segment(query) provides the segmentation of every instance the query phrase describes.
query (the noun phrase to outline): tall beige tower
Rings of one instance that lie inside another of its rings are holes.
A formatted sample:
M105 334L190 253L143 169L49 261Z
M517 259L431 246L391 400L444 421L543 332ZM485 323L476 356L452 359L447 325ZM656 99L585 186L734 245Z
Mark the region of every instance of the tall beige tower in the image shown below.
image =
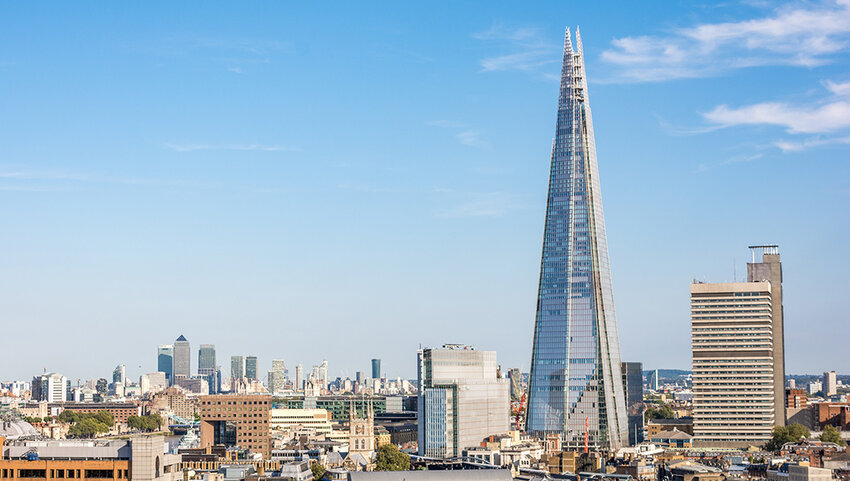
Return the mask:
M754 262L748 263L748 282L714 283L695 282L690 286L691 302L694 427L695 445L703 447L743 447L762 444L769 440L774 426L785 424L784 371L784 342L782 316L782 275L777 246L751 246ZM758 254L762 262L756 262Z
M776 425L785 425L786 418L785 411L785 366L784 343L784 313L782 295L782 284L783 278L778 245L758 245L749 247L752 254L752 262L747 264L748 282L755 282L766 281L770 282L771 290L773 323L774 381L773 379L776 411ZM761 262L756 261L761 254Z

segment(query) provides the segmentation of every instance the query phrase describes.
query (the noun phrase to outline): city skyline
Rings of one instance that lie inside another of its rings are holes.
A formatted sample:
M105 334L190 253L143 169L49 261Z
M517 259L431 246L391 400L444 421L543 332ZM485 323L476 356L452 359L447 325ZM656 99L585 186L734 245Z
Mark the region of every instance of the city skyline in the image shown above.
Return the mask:
M848 111L848 52L836 47L850 38L850 7L837 2L785 3L776 6L630 5L595 10L588 5L494 6L488 10L466 6L342 6L330 13L296 6L226 7L107 6L98 9L58 4L44 10L9 4L0 7L0 87L9 93L0 112L0 216L4 221L1 313L5 336L24 339L35 325L46 332L40 350L21 342L0 352L4 379L29 379L44 367L72 379L108 377L116 364L126 364L128 379L156 370L154 350L183 334L193 343L190 364L200 342L215 344L223 372L232 354L257 355L264 374L275 357L308 367L327 358L332 374L368 372L370 359L380 358L389 377L414 378L416 346L461 342L498 352L502 367L528 372L541 240L552 117L563 25L582 25L592 88L623 361L642 361L645 368L690 368L688 286L693 278L715 282L745 278L746 244L778 243L783 253L787 373L848 372L839 337L819 335L843 329L848 310L843 275L848 269L850 174L847 115L828 115ZM289 336L307 326L329 329L320 347ZM770 209L742 209L741 202L763 200ZM801 27L790 20L802 11L810 21Z

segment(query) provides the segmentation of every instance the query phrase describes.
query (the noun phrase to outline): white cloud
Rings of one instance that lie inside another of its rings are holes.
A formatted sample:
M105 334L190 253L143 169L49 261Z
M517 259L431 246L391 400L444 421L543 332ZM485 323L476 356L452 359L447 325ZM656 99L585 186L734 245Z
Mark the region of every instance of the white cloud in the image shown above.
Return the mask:
M702 115L711 122L725 127L740 125L775 125L785 127L789 133L828 133L850 127L850 102L838 100L815 108L793 106L785 103L766 102L737 108L731 108L726 105L721 105Z
M802 106L793 105L783 102L764 102L740 107L718 106L703 115L705 119L714 124L714 128L720 128L747 125L767 125L783 127L790 134L835 134L830 137L814 137L802 140L779 140L772 144L785 152L798 152L810 148L833 144L850 144L850 82L838 83L828 80L822 83L832 94L818 101Z
M292 147L280 145L248 144L166 144L166 146L172 150L179 152L186 152L204 150L221 150L244 151L263 151L267 152L286 151L298 151L298 149Z
M850 137L819 138L815 137L799 141L780 140L775 142L774 145L786 153L803 151L813 147L818 147L833 144L850 144Z
M843 52L850 43L850 0L838 0L817 5L803 4L795 7L781 6L762 18L731 22L702 24L687 28L680 28L665 36L643 36L618 38L612 41L612 48L603 52L601 59L620 68L609 81L662 81L671 79L710 76L732 69L766 65L787 65L809 67L830 63L832 54Z
M837 96L850 96L850 81L845 82L841 83L836 83L828 80L824 82L824 86L832 93Z
M228 71L233 73L242 74L244 73L242 69L239 67L228 67L227 69Z
M472 35L476 39L502 45L510 53L485 58L479 61L483 71L500 71L515 70L537 72L547 78L551 76L539 71L544 67L559 62L558 53L560 46L545 39L536 28L520 28L510 29L495 25L488 30Z

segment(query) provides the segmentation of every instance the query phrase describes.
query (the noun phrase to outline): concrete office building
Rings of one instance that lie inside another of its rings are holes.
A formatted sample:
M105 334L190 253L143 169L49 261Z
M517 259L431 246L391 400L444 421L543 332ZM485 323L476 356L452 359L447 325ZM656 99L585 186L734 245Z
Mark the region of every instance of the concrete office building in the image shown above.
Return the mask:
M269 424L271 401L271 395L212 395L199 397L200 431L200 446L204 448L220 444L230 447L239 446L261 454L267 459L270 455Z
M273 394L277 392L281 392L284 388L286 383L286 368L284 360L280 359L272 359L272 369L268 373L268 386L269 392Z
M642 363L638 362L623 362L622 366L624 389L626 396L626 405L628 413L628 418L629 433L628 437L630 446L634 446L643 442L644 418L643 389L643 378Z
M778 244L749 246L753 261L747 264L748 282L769 282L771 287L772 312L773 354L773 395L776 408L776 425L784 425L785 421L785 364L784 341L784 321L783 292L782 286L783 278ZM761 257L760 262L757 262L759 254Z
M54 373L46 373L42 375L34 377L31 384L31 396L33 400L40 401L46 401L51 403L58 402L64 402L68 400L68 392L70 389L70 383L66 377L60 374Z
M693 283L690 288L691 296L694 434L696 447L742 447L762 444L770 439L773 426L784 424L785 406L784 372L777 372L783 364L777 360L777 342L782 343L782 334L776 335L776 314L782 310L773 296L781 294L781 276L777 253L774 246L754 247L754 251L764 249L766 263L748 263L748 282L718 283ZM781 396L776 396L776 386L781 387Z
M830 371L828 372L824 372L823 379L823 391L825 396L831 396L837 393L837 376L836 371Z
M275 408L270 410L270 429L274 431L285 432L292 428L299 427L315 429L317 434L330 434L333 430L332 418L330 412L325 409L297 409Z
M128 440L117 440L105 441L95 440L27 441L11 442L4 445L1 437L2 453L0 460L0 478L33 481L63 479L85 480L89 479L123 481L179 481L183 479L180 455L168 454L167 444L160 436L136 436ZM37 459L30 461L29 456L32 451L39 453Z
M418 354L418 376L420 389L418 403L419 430L418 435L419 455L442 458L458 456L467 448L479 446L482 440L490 435L506 433L510 428L509 380L499 377L496 351L476 351L470 346L448 344L439 349L419 349Z
M258 360L256 356L247 356L245 359L245 376L247 379L254 380L258 379L257 372L258 374Z
M191 375L191 364L190 343L182 334L175 342L173 346L173 373L174 379L172 383L178 378L188 379Z
M372 376L370 376L374 379L380 379L381 377L381 360L379 359L372 359L371 362L371 370Z
M142 375L140 378L140 390L142 395L151 392L155 393L166 389L168 385L164 372L156 372Z
M295 390L300 391L304 389L303 383L304 385L303 364L297 364L295 370Z
M173 383L173 344L158 345L157 366L157 372L163 372L169 385Z

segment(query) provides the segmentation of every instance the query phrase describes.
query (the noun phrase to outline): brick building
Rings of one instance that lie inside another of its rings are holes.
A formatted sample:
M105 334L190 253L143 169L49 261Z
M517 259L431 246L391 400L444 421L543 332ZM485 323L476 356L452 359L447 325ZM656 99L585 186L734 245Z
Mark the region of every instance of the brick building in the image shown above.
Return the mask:
M64 410L86 413L96 413L102 411L109 411L112 415L115 423L127 423L128 418L133 415L137 416L141 416L141 406L132 402L110 402L108 403L58 403L54 406L51 402L50 408L56 407L60 407Z
M271 452L269 430L271 395L252 395L212 395L200 397L199 412L201 419L200 427L201 441L201 448L216 445L239 446L261 454L268 460Z

